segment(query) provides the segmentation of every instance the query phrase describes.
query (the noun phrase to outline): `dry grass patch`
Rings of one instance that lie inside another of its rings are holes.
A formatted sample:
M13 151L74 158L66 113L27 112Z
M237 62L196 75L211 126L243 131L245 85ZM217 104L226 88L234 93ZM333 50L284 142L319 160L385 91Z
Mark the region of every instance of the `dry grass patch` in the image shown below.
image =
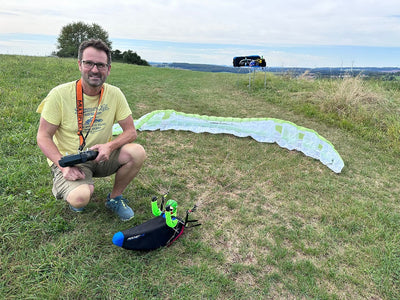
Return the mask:
M387 108L387 100L383 97L382 92L375 91L362 80L358 77L349 77L339 81L331 81L328 89L320 90L317 96L320 100L319 104L322 111L329 113L335 113L342 117L353 117L358 118L366 114L372 117L380 110Z

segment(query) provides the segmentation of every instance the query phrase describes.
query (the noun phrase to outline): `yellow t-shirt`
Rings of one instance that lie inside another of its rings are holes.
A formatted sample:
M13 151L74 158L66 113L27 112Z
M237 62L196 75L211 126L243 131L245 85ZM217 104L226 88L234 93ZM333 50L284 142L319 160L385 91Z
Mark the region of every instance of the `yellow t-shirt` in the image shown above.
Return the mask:
M79 141L76 102L76 81L60 85L51 90L46 97L37 108L37 112L49 123L59 126L54 136L54 141L62 155L71 154L76 154L80 143ZM130 108L124 95L119 88L105 83L103 96L98 108L97 114L94 122L86 141L85 149L97 144L102 144L111 140L112 136L112 128L114 123L123 120L132 114ZM97 106L100 95L96 96L89 96L84 94L84 108L83 135L85 136L88 131Z

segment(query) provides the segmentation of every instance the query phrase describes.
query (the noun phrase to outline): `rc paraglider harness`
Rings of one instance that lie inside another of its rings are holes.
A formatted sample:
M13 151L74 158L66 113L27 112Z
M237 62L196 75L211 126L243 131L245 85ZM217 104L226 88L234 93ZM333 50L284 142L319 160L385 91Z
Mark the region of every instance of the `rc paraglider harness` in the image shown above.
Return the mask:
M191 209L186 211L185 219L183 220L176 216L177 212L177 202L174 200L168 200L164 211L164 203L167 197L168 193L162 196L162 202L159 210L157 203L157 197L152 197L152 212L155 217L139 225L114 234L112 241L114 245L130 250L153 250L165 246L169 246L183 234L184 229L198 226L202 224L193 224L189 226L187 225L190 223L198 222L198 220L189 220L189 214L195 211L197 207L196 205Z

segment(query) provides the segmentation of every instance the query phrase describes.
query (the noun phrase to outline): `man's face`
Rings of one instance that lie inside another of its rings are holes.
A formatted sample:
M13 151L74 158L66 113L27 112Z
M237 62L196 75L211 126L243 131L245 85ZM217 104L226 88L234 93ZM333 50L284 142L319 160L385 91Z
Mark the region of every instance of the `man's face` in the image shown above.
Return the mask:
M79 69L81 72L82 78L89 86L94 87L101 87L110 73L111 65L107 65L107 56L104 51L98 50L92 47L88 47L88 48L84 50L82 55L82 59L79 63Z

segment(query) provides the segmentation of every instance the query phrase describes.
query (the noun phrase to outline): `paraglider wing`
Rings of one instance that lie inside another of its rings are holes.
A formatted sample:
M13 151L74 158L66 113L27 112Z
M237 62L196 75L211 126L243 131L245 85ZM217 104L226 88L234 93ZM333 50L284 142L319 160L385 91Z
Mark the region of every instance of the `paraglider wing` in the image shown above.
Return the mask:
M195 133L230 134L240 137L251 137L259 142L270 143L276 143L281 147L291 150L296 150L301 152L308 156L320 161L329 168L336 173L340 173L344 165L342 158L331 143L313 130L299 126L291 122L272 118L229 118L190 114L179 112L172 110L157 110L143 116L135 121L135 126L139 131L170 130L177 130L190 131ZM113 135L121 134L122 130L117 123L113 129Z

